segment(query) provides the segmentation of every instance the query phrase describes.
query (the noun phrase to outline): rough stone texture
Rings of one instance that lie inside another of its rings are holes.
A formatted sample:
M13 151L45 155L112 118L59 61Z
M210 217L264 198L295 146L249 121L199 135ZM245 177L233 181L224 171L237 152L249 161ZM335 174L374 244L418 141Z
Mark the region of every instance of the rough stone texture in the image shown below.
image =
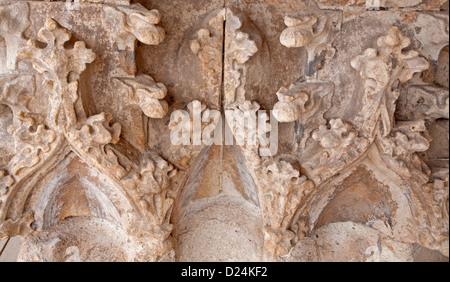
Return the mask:
M373 229L350 222L337 223L331 224L315 231L310 238L305 239L298 243L292 251L290 260L295 261L314 262L318 261L343 262L367 261L370 257L371 253L366 253L366 250L377 246L378 236L377 232Z
M443 0L316 0L318 6L324 9L335 9L358 8L364 8L377 10L382 9L399 9L435 11L439 11L443 5L449 1Z
M177 240L176 257L177 261L197 262L195 261L220 262L232 262L261 261L263 256L263 237L261 227L261 219L258 208L249 202L239 198L223 194L218 196L192 202L181 210L177 220L177 227L175 232L175 236Z
M414 254L414 262L449 262L449 261L448 257L443 256L442 254L436 251L432 251L424 247L420 246L418 246Z
M17 261L40 262L58 262L62 261L67 262L79 262L83 261L92 262L122 262L131 261L134 255L128 253L134 250L127 242L127 237L122 230L110 222L93 217L84 217L73 217L62 221L57 225L47 229L43 232L37 233L29 237L22 243L22 247Z
M12 237L1 255L0 260L39 261L326 261L448 261L449 251L449 39L448 1L436 0L279 0L179 0L157 1L150 0L20 1L0 0L0 242ZM207 130L229 131L236 145L193 143ZM239 118L259 110L275 111L256 124L239 122ZM268 157L267 133L278 130L277 154ZM172 132L180 128L189 128L181 144L171 142Z

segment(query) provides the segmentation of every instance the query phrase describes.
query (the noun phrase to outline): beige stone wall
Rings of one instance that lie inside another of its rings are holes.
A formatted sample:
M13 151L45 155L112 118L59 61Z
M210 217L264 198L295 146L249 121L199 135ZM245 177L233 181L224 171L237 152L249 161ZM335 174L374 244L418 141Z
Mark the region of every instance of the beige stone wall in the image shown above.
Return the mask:
M0 261L330 261L448 261L449 195L449 167L448 0L350 0L295 0L192 0L12 1L0 1ZM239 118L264 111L268 116L253 123L239 122ZM174 131L185 128L187 145L174 142ZM214 129L223 135L212 144L193 142L211 137Z

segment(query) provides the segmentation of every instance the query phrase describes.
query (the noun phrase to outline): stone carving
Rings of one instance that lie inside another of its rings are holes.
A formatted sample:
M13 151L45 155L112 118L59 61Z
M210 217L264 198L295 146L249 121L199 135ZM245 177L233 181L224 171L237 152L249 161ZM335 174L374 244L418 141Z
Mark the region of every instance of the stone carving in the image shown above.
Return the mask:
M203 28L197 31L196 35L197 38L191 41L190 46L191 49L194 54L198 55L202 63L202 76L206 94L205 97L210 97L211 105L219 109L221 108L220 98L221 94L220 82L222 78L222 73L223 39L224 35L223 26L223 22L225 21L227 9L223 9L215 16L209 20L208 25L212 30L212 32L207 28Z
M344 0L340 1L328 0L316 0L318 6L322 9L329 9L334 10L338 9L346 11L346 10L357 11L378 11L382 9L391 9L393 10L404 9L407 11L416 10L439 11L444 1L436 1L430 2L422 0Z
M449 254L449 240L448 236L449 228L449 174L448 169L440 169L432 173L430 183L424 185L425 195L433 210L433 215L436 222L436 226L433 234L436 234L436 240L432 242L432 247L440 251L443 255L448 256Z
M173 145L210 145L220 136L216 136L216 130L217 126L221 120L220 112L211 110L204 104L197 100L194 100L187 105L188 112L182 111L174 111L171 116L171 121L168 126L172 130L171 141L179 140L178 144ZM205 141L209 141L210 144L205 144Z
M226 111L227 123L236 139L236 143L240 146L246 161L247 167L251 169L256 183L259 188L259 199L264 227L264 244L266 252L271 259L276 259L281 256L287 255L293 246L292 242L296 237L299 230L293 227L293 219L295 214L304 202L304 200L312 191L315 186L313 182L308 180L306 176L300 176L299 170L294 168L291 163L281 160L277 160L267 157L261 157L261 150L268 145L265 141L265 136L270 130L269 117L256 121L248 120L248 116L254 115L256 118L256 113L260 109L260 105L256 102L245 101L237 107ZM264 121L264 125L259 123Z
M281 44L289 48L305 47L308 53L306 68L306 77L313 77L321 67L322 62L326 59L334 57L336 51L331 45L336 32L340 30L341 26L342 17L340 13L330 13L324 14L320 13L311 13L300 16L299 18L288 16L285 17L285 25L289 27L284 30L280 37ZM314 61L321 61L318 63Z
M168 103L163 100L167 94L167 88L161 83L156 83L154 79L150 76L142 73L136 74L137 69L135 59L135 55L136 39L145 44L152 45L156 45L162 42L165 37L165 33L162 27L156 25L161 21L161 14L156 10L147 11L140 3L127 6L106 6L104 10L104 14L107 24L112 30L113 44L112 48L118 51L118 63L125 66L126 73L113 72L111 75L116 95L120 97L118 103L123 110L115 118L122 123L122 128L123 138L137 148L142 152L146 150L148 118L160 119L166 115L168 111ZM146 118L142 117L142 113L148 117ZM136 107L141 109L136 111Z
M307 95L294 85L288 90L282 88L277 95L280 101L274 107L276 117L282 122L290 122L303 118L301 125L313 118L318 121L308 124L305 128L314 128L303 133L302 142L300 148L306 151L301 154L300 159L305 161L304 166L313 170L308 172L310 177L317 183L336 173L347 165L359 158L367 149L372 140L380 116L383 126L382 135L390 132L394 115L395 103L399 95L398 91L392 92L392 86L396 81L407 82L415 72L420 72L429 66L426 60L419 57L417 51L411 51L404 55L401 50L410 44L410 40L402 35L398 28L392 28L387 36L383 36L378 40L378 44L382 50L379 55L377 49L367 49L364 56L359 56L352 61L352 67L361 70L361 75L365 80L365 92L362 112L355 119L354 124L358 127L353 130L341 120L330 120L331 129L328 135L322 116L329 107L320 112L304 108L306 104L314 110L314 104L318 104L321 100L316 98L316 103L308 102ZM319 142L323 149L318 151L313 145L306 147L306 143L313 129L322 126L315 131L314 140ZM347 141L344 141L343 134L348 134ZM391 61L391 56L396 58L395 63ZM361 134L357 133L360 126Z
M227 51L224 57L224 89L223 106L226 108L232 108L234 104L238 105L246 101L245 92L246 78L248 67L246 64L253 55L257 53L258 47L261 43L261 39L258 34L254 34L255 38L251 39L249 34L242 30L243 24L246 19L244 16L230 9L226 9L226 19L227 23L225 31L225 48Z
M58 122L61 108L66 116L66 128L74 126L76 122L75 112L70 106L76 102L78 85L77 80L79 76L86 68L86 64L92 62L95 57L91 50L85 48L85 43L81 41L77 41L74 45L73 49L65 49L64 44L71 39L71 35L69 31L60 27L57 22L52 19L48 19L45 24L45 27L40 30L38 34L39 38L48 44L43 48L39 48L36 41L29 41L27 46L20 50L17 55L22 58L31 61L35 70L44 75L47 82L47 86L51 96L50 100L49 121L50 125L56 129L63 127ZM75 101L70 100L75 99Z
M2 38L5 40L6 50L6 54L1 54L3 58L0 59L0 74L5 73L9 70L16 70L17 59L16 54L17 50L27 42L23 36L23 32L30 26L29 13L29 7L27 3L21 2L11 5L0 6L0 42ZM6 62L2 62L4 58L6 58Z
M15 182L14 178L10 175L8 175L7 171L3 170L0 170L0 197L1 195L0 202L0 209L1 207L3 202L3 198L6 197L9 191L9 187Z
M420 49L421 53L424 57L432 60L437 61L439 56L439 52L446 46L449 44L449 20L448 15L440 14L419 13L417 17L416 24L419 28L415 29L415 37L420 41L421 45ZM432 26L435 28L428 28Z
M306 132L306 139L300 148L304 150L299 157L302 163L308 170L308 174L317 184L336 173L347 165L358 159L367 149L372 142L377 124L380 117L383 125L382 135L391 131L391 126L394 116L395 103L399 95L399 91L392 91L392 86L396 81L407 82L415 72L420 72L428 67L428 63L425 59L418 57L418 52L412 51L404 55L401 50L410 44L410 40L402 35L398 28L392 28L387 36L383 36L378 41L378 45L383 49L379 55L377 49L368 49L363 56L359 56L352 61L352 67L361 70L361 75L365 80L365 88L363 109L354 120L354 125L350 125L339 119L330 120L330 130L322 123L324 119L312 110L311 115L307 116L306 120L316 117L320 121L313 124L316 129L311 138L320 144L319 149L312 142L306 143L310 133ZM307 97L297 90L293 85L286 96L286 90L282 89L278 94L280 102L273 108L279 111L278 116L281 121L294 121L307 112L304 107ZM391 56L396 56L395 63L391 61ZM296 101L288 106L285 101ZM315 104L309 103L310 108Z
M120 51L128 48L134 51L136 39L145 44L152 45L156 45L162 42L166 36L163 28L157 25L161 20L161 14L156 10L149 11L139 4L134 4L130 6L115 6L106 12L120 18L120 25L116 24L112 27L116 29L116 43ZM116 15L118 11L120 15Z
M39 31L38 36L46 44L46 48L39 48L37 42L30 40L27 46L21 49L17 54L21 58L31 61L35 70L44 75L47 80L56 83L61 83L68 80L69 74L80 75L86 68L86 64L90 63L96 58L90 49L86 49L85 42L79 41L75 42L73 49L65 49L64 44L71 39L71 34L68 30L61 28L57 22L52 19L48 19L45 24L45 27ZM61 92L64 85L57 85Z
M340 119L332 119L329 123L329 127L322 125L312 133L312 139L316 141L320 146L316 153L312 153L315 147L311 146L301 157L302 162L307 169L310 176L317 184L323 181L360 157L367 149L370 144L368 140L360 136L358 131L355 130L352 125Z
M308 175L317 184L324 180L360 157L366 150L370 144L368 140L360 137L358 132L349 124L339 119L334 119L329 122L330 129L327 128L327 122L323 117L325 113L331 106L331 98L334 91L334 85L326 83L294 83L289 89L281 88L277 94L279 101L274 107L274 116L281 122L291 122L296 121L299 128L296 147L299 152L299 158L303 166L307 169Z
M30 41L28 46L18 52L18 56L31 61L35 69L45 77L49 91L51 91L49 122L52 127L63 132L67 139L82 158L86 159L90 162L106 169L111 167L110 171L119 176L124 176L125 171L115 164L116 158L111 150L105 151L104 146L110 143L118 143L120 132L120 125L116 124L110 127L111 116L105 113L79 120L81 118L86 116L83 110L76 106L81 100L78 94L78 78L86 68L86 64L92 62L95 57L94 53L85 47L85 43L81 41L75 42L73 49L68 49L63 45L71 38L71 34L68 30L61 28L57 22L52 19L48 19L38 35L43 40L47 42L47 46L43 49L39 48L36 42Z
M424 119L416 121L411 121L399 122L388 137L378 137L376 143L383 159L391 170L402 176L409 184L416 198L423 199L419 201L415 200L411 204L415 209L414 219L415 225L412 234L421 245L433 250L438 250L445 255L448 253L448 223L446 223L446 212L445 208L448 191L448 186L445 184L448 178L448 169L439 169L433 174L429 167L418 156L417 152L425 152L430 147L430 141Z
M310 110L310 108L314 107L314 104L311 105L309 109L304 106L308 102L309 98L308 94L304 92L292 91L295 85L291 85L289 90L283 87L279 90L277 94L279 102L274 106L275 116L279 122L293 122L297 120L306 112Z
M400 97L397 105L398 109L396 115L398 119L405 120L417 120L424 119L428 121L433 121L437 119L444 118L449 119L449 93L448 89L441 87L429 85L411 85L406 88Z
M10 166L11 172L15 175L20 175L22 169L32 167L44 159L43 155L50 152L52 148L56 144L52 144L56 139L56 134L54 131L46 129L44 125L37 125L35 131L31 131L35 124L35 120L23 112L19 112L19 116L16 118L18 123L17 128L10 128L11 134L14 137L16 150L16 155L11 159Z
M34 68L45 77L46 83L45 87L50 91L49 121L50 129L43 125L35 125L35 120L31 115L19 110L26 107L16 103L7 97L7 104L12 106L16 114L14 124L9 130L15 141L16 153L10 162L10 171L19 179L26 177L38 168L38 164L42 164L55 153L62 143L61 132L65 133L76 125L76 117L73 108L69 108L76 100L72 102L74 92L78 89L77 81L67 82L71 79L75 79L84 71L86 62L91 62L94 58L92 52L86 49L83 42L76 42L73 49L66 49L63 44L70 39L71 35L67 30L60 28L54 20L48 18L44 28L40 30L38 36L48 44L44 49L39 48L35 41L29 41L27 46L18 51L18 56L31 61ZM33 217L32 213L17 219L10 219L0 224L8 236L25 235L31 232L29 227ZM66 114L64 118L66 122L64 125L59 123L62 119L59 115L61 106ZM12 209L13 207L4 206L1 215L4 220L8 208ZM25 230L22 226L25 223L29 226Z
M328 111L331 106L331 100L334 90L334 85L330 83L294 83L287 89L283 87L279 90L277 94L279 101L274 107L274 117L280 122L298 122L302 130L300 137L299 148L303 150L306 146L306 142L310 137L312 131L322 125L326 125L327 121L323 117L326 111Z
M115 144L119 141L120 137L120 124L115 124L110 126L111 119L112 121L112 116L108 114L102 113L102 114L90 117L86 121L79 131L74 131L75 136L71 137L71 139L76 140L79 148L85 153L89 153L89 150L93 147L109 144Z
M34 220L33 214L31 212L27 212L20 218L16 220L11 220L11 219L4 221L0 224L0 240L3 240L7 238L17 236L17 235L26 236L32 233L34 231L31 227L31 225Z
M131 79L127 78L114 78L113 80L119 81L124 84L127 88L128 95L127 99L131 105L138 105L142 110L145 115L150 118L162 118L167 114L168 110L168 106L167 102L163 100L167 94L167 90L163 83L156 83L152 77L143 74L139 74L135 78Z
M11 157L9 158L5 168L0 170L1 180L0 213L0 217L3 221L6 214L9 209L10 201L16 187L22 180L30 176L42 166L46 164L46 162L61 147L61 140L53 130L49 129L43 124L37 124L35 119L32 114L22 111L27 109L28 98L22 95L18 95L18 93L34 93L34 81L33 77L28 76L8 77L8 81L3 86L2 96L0 100L1 103L10 107L13 114L12 123L5 129L13 142L8 145L13 148ZM2 230L0 237L3 231L7 236L25 235L31 232L29 228L29 222L27 228L20 226L24 224L22 219L10 219L0 224ZM31 80L32 84L24 85L24 82L29 83ZM26 218L32 217L32 214Z
M363 108L360 115L356 119L356 124L362 124L361 129L367 137L373 137L374 131L380 119L381 125L381 135L386 136L390 133L393 123L395 104L399 96L399 91L393 86L399 82L404 83L411 79L415 73L420 72L429 68L428 61L420 57L418 52L413 50L404 53L403 50L410 45L411 41L408 37L404 36L397 27L392 27L386 36L380 37L377 42L380 50L372 48L367 49L364 54L357 57L351 62L353 68L359 71L361 76L364 80L364 87Z
M89 162L101 168L116 178L121 179L126 175L127 169L123 168L118 162L118 158L112 149L107 149L106 145L118 143L121 129L120 124L114 124L110 127L110 122L112 118L110 115L103 113L102 114L90 117L86 121L79 130L74 129L67 133L67 138L80 155Z
M43 75L46 82L44 86L50 93L48 121L52 129L46 129L44 125L34 126L34 120L23 112L19 112L17 128L11 131L18 144L26 144L12 160L12 172L17 175L23 166L32 166L40 161L40 152L48 153L58 134L62 133L73 149L81 158L118 182L123 179L123 186L131 191L134 199L149 216L151 224L131 235L141 237L151 235L150 249L154 250L154 259L158 260L172 250L170 218L174 195L168 196L169 183L167 179L174 174L173 167L159 157L154 157L155 161L146 158L142 164L135 164L138 172L125 178L132 167L120 165L118 152L110 146L120 142L121 126L117 123L111 124L113 117L109 112L87 117L82 105L78 81L87 64L92 62L95 56L91 50L87 49L82 41L75 42L73 48L68 48L64 45L71 39L71 33L49 18L37 36L48 44L43 48L37 43L32 41L18 52L18 56L33 63L33 68ZM116 79L129 87L129 103L138 105L146 115L152 118L161 118L167 113L168 105L163 99L167 92L165 85L155 83L151 76L139 75L135 78ZM10 230L19 230L24 220L9 220L1 225L7 235L27 234L23 231L14 233ZM138 38L156 43L145 37L144 31L136 22L141 15L131 15L130 21L138 25L133 32ZM10 177L4 172L2 176L2 197L7 191L8 187L14 183L14 179ZM125 157L121 162L130 163L131 161ZM140 20L151 20L151 14L145 18Z
M1 84L0 93L0 103L8 106L14 114L16 117L20 111L28 112L28 106L31 96L34 96L36 88L35 76L29 76L31 75L9 76L10 75L0 78L0 86Z
M60 1L0 1L0 240L17 235L25 237L18 260L33 261L167 261L195 259L290 261L417 261L417 248L448 261L449 199L447 146L442 145L448 134L448 49L448 16L434 11L445 9L444 1L295 1L280 0L276 3L202 1L201 9L196 8L197 1L157 1L158 10L147 11L143 6L122 0L80 1L70 5ZM278 132L277 155L264 155L271 150L273 132ZM161 47L143 46L160 44L166 35L159 25L163 15L168 38ZM273 115L261 115L260 109L273 109ZM376 11L378 3L387 11ZM284 15L286 28L279 20ZM247 118L258 113L256 120Z
M291 241L296 237L296 231L291 230L294 216L304 199L310 194L315 186L313 182L309 180L304 176L300 176L300 172L294 168L289 162L282 161L271 163L265 163L261 172L258 176L261 177L260 184L262 187L262 198L261 205L264 223L265 241L265 247L268 254L274 257L279 257L288 254L290 250L293 246Z
M391 164L392 169L399 171L401 175L404 175L423 183L428 182L429 170L415 152L425 152L429 147L431 142L422 134L427 133L427 131L424 120L418 120L420 121L399 122L388 137L380 137L377 139L377 143L386 161Z
M269 118L267 115L261 119L257 119L258 115L257 114L260 109L260 105L256 102L246 101L238 106L234 105L232 109L225 110L225 114L227 123L227 130L231 130L232 135L236 140L236 145L240 146L247 161L253 166L259 166L261 163L261 150L269 145L265 137L268 132L270 132L271 127L269 123ZM233 144L231 140L226 140L227 144Z
M313 132L312 137L315 141L319 142L322 147L328 149L344 148L348 147L351 143L355 142L358 134L356 131L352 131L350 125L344 122L340 119L330 120L330 130L325 126L320 126L319 129Z
M448 114L444 112L448 103L448 94L442 92L430 93L429 89L438 89L437 87L413 85L405 88L415 94L408 97L403 96L398 104L402 109L397 113L397 117L406 121L394 123L396 104L401 92L398 86L412 79L413 75L429 68L430 64L415 51L403 52L402 50L410 45L411 41L401 33L398 28L392 27L386 36L380 37L377 43L381 50L367 49L363 55L356 58L352 61L352 66L359 71L365 82L364 87L365 91L363 111L355 120L356 124L362 124L366 127L361 129L364 135L370 137L376 136L376 143L384 161L389 165L390 169L408 180L409 184L414 187L421 187L429 181L431 171L419 157L416 152L426 152L430 146L425 120L432 121L438 118L448 118ZM442 241L449 240L446 236L442 236L440 224L436 218L441 218L440 214L437 213L425 220L427 212L426 204L414 202L409 203L418 210L414 218L417 225L416 229L417 241L427 248L440 250L445 253L440 247ZM418 194L419 198L429 198L425 203L433 203L432 197L424 195L420 192L413 192ZM371 117L366 114L370 113L377 113ZM376 125L380 125L379 130Z
M394 111L400 92L398 85L409 81L415 73L421 72L429 67L429 63L415 51L403 52L403 49L410 45L411 41L400 32L395 26L389 31L387 36L380 37L378 44L380 51L373 49L366 50L365 54L354 59L350 64L359 71L365 82L363 108L360 114L350 123L339 118L330 120L329 125L323 124L323 116L326 110L321 113L309 110L314 107L306 91L301 91L298 86L292 85L289 90L283 88L277 93L279 101L274 108L277 119L282 122L290 122L297 121L310 112L312 113L299 124L304 123L314 117L319 122L314 124L314 129L307 133L299 155L299 161L309 178L318 185L362 157L378 134L376 142L384 159L393 171L411 180L410 185L419 187L428 182L430 172L415 152L425 152L429 147L429 140L426 135L426 129L424 120L399 122L394 127ZM433 92L429 90L428 93L404 97L402 110L396 114L407 120L426 119L430 121L439 118L448 118L446 111L448 100L448 92ZM448 240L439 226L439 220L422 220L420 215L414 215L417 226L416 233L421 235L417 239L422 245L445 252L440 246ZM308 215L306 210L298 214L300 222L293 224L292 229L307 230L305 222L300 219ZM282 42L292 46L304 46L303 42L299 43L292 41L287 43L289 32L294 33L293 29L285 32ZM412 200L411 205L420 210L418 214L425 213L426 207ZM442 209L445 205L442 200L435 204L437 212L443 215ZM409 86L413 89L438 89L430 86ZM380 224L379 231L387 234L393 234ZM309 34L302 25L298 32L304 34ZM406 108L417 107L414 113ZM381 128L376 127L381 119ZM305 237L300 234L300 241ZM441 198L446 199L445 192ZM298 25L304 24L297 21Z
M144 212L147 220L142 223L144 230L140 231L139 234L145 234L151 239L150 248L154 253L152 254L159 259L168 253L173 249L173 243L171 235L172 231L172 226L170 222L171 213L173 208L176 191L170 190L170 185L169 178L173 177L177 172L171 165L161 158L157 156L153 158L146 158L143 163L139 172L134 174L128 179L124 179L124 184Z

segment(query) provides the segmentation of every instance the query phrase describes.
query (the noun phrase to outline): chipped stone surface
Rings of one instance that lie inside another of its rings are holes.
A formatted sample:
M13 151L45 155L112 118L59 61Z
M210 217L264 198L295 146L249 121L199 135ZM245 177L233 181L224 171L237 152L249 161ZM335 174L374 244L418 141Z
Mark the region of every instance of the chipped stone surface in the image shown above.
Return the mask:
M336 9L357 8L370 10L391 9L395 10L398 9L425 10L439 11L446 2L446 0L316 0L319 7L323 9Z
M162 1L140 0L20 1L0 0L0 243L11 237L0 260L39 261L293 261L352 261L373 262L396 261L448 261L449 207L449 128L448 37L449 31L448 0L279 0L176 0ZM273 110L255 123L240 119L249 114ZM177 130L185 134L179 143L171 142ZM278 137L273 156L269 135Z

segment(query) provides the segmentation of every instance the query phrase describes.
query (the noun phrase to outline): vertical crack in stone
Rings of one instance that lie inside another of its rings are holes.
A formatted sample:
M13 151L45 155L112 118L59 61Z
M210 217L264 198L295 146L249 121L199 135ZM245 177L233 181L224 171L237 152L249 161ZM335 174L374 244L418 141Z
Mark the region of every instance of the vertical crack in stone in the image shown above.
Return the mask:
M225 86L224 82L225 78L225 54L226 50L225 46L227 38L226 30L227 20L227 13L225 13L224 17L223 26L222 33L223 31L222 41L223 39L222 46L222 69L221 88L220 86L221 91L219 99L220 103L222 119L223 123L222 129L222 135L220 155L220 174L219 193L223 193L223 162L224 148L223 148L225 140L225 133L224 135L226 125L225 110L223 104L223 99L225 91ZM224 5L224 9L226 9L225 6L225 2Z

